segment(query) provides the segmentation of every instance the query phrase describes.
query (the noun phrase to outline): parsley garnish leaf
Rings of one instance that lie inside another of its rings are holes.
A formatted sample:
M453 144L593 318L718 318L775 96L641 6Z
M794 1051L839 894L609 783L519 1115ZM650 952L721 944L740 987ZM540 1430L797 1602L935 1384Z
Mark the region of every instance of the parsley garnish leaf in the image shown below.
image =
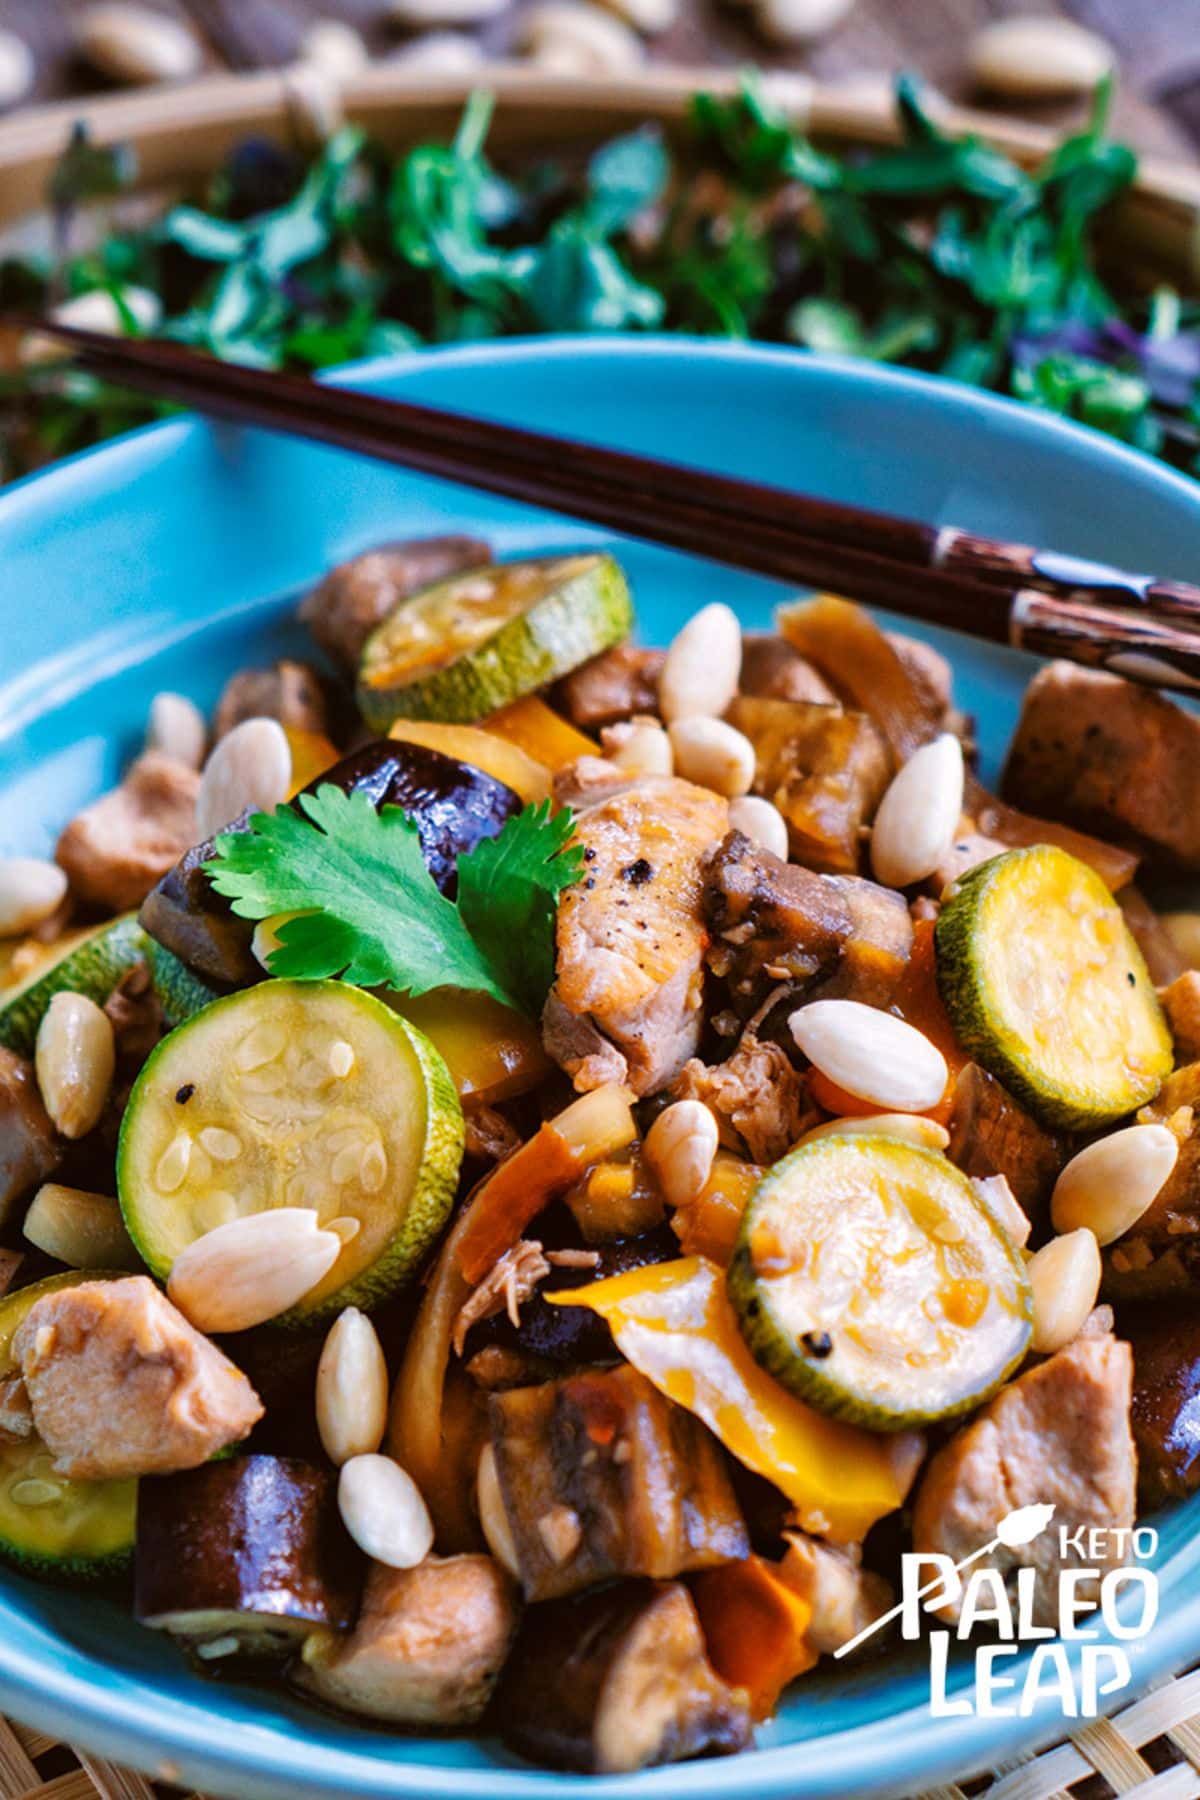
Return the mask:
M258 920L292 912L268 961L273 976L296 979L343 978L361 987L384 987L415 996L443 986L486 992L502 1003L536 1014L553 976L554 897L579 875L580 855L565 848L574 824L568 811L550 819L548 806L526 809L459 861L460 904L442 896L424 864L415 823L397 806L376 809L365 796L325 784L290 805L254 815L245 831L222 834L205 869L217 892L229 899L237 916Z
M554 978L554 925L556 896L583 874L582 849L569 845L575 821L567 809L551 817L549 801L525 809L509 821L498 836L481 840L458 864L458 909L475 941L525 1010L536 1016Z

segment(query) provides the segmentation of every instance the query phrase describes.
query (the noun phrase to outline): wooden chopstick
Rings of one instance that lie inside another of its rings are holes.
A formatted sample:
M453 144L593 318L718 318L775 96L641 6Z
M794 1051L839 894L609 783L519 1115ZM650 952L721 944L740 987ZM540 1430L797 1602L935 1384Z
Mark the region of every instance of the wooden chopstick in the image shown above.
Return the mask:
M72 346L79 366L110 381L234 421L299 435L584 519L700 556L800 585L814 585L981 638L1105 668L1152 686L1200 693L1200 618L1200 589L1040 551L649 458L269 371L219 362L169 342L115 337L41 321L29 326Z

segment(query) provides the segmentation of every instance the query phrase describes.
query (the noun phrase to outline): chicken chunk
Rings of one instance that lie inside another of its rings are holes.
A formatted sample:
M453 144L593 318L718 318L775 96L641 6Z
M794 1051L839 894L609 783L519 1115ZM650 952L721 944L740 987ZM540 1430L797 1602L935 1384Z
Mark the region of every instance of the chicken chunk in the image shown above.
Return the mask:
M1136 1456L1130 1421L1133 1361L1129 1345L1110 1336L1083 1335L1006 1387L932 1459L917 1490L913 1519L913 1545L918 1552L943 1552L957 1562L993 1540L996 1525L1010 1510L1033 1503L1051 1503L1056 1508L1053 1527L1022 1549L999 1548L988 1556L989 1564L1005 1572L1024 1563L1036 1568L1034 1615L1039 1624L1057 1624L1058 1575L1063 1568L1082 1565L1078 1552L1061 1548L1061 1532L1090 1527L1131 1528L1135 1518ZM1122 1559L1112 1552L1108 1561L1088 1556L1087 1566L1115 1566Z
M319 677L309 665L290 659L281 659L269 667L243 669L234 674L224 687L214 716L213 736L219 740L240 724L252 718L267 717L275 719L287 729L324 735L328 728L328 708Z
M519 1597L513 1580L497 1562L484 1554L463 1554L446 1558L432 1556L411 1569L395 1569L376 1563L371 1568L356 1629L342 1641L324 1632L309 1639L297 1677L300 1686L328 1704L392 1724L460 1728L475 1724L484 1712L506 1660L519 1618Z
M746 1693L726 1685L710 1665L695 1604L681 1583L629 1582L531 1611L517 1641L498 1694L496 1714L506 1740L520 1752L552 1765L585 1773L622 1774L699 1755L732 1753L748 1745L752 1733Z
M928 888L933 895L939 897L951 886L970 871L1006 851L1009 846L981 832L967 831L955 839L928 881Z
M804 658L780 635L773 633L748 633L743 635L743 652L739 688L742 694L753 697L832 705L838 705L838 697L816 668Z
M73 894L85 905L107 913L135 909L197 838L195 810L200 774L160 752L146 752L132 765L122 784L79 813L61 833L55 857L68 876Z
M334 567L301 604L299 618L308 625L317 644L344 669L355 670L367 637L397 605L422 589L462 571L491 563L491 546L473 537L448 535L379 545Z
M755 1163L770 1164L778 1160L820 1116L809 1100L806 1082L778 1044L760 1040L747 1031L728 1061L708 1067L695 1058L686 1064L673 1090L674 1098L699 1100L713 1111L719 1122L726 1122Z
M789 1531L786 1535L789 1547L779 1571L784 1581L812 1606L812 1614L806 1634L809 1645L819 1655L833 1654L890 1609L894 1594L885 1577L862 1566L861 1546L832 1546L803 1532Z
M1194 776L1200 754L1200 720L1160 694L1116 676L1057 661L1038 673L1025 691L1020 722L1010 750L1004 781L1004 796L1019 807L1140 848L1157 861L1191 870L1200 869L1200 790Z
M1190 969L1174 979L1160 995L1171 1029L1175 1043L1177 1060L1183 1062L1200 1058L1200 972Z
M595 731L641 714L656 714L658 709L658 683L665 657L665 651L624 644L602 653L586 662L562 680L557 691L557 697L571 721L583 731Z
M42 1103L32 1065L9 1050L0 1048L0 1228L8 1222L19 1199L39 1183L48 1179L57 1167L62 1153L51 1122Z
M576 837L585 857L586 877L564 894L558 905L556 980L543 1026L547 1048L582 1088L599 1085L596 1052L581 1054L570 1032L570 1020L588 1021L617 1051L602 1079L627 1077L636 1094L653 1094L669 1084L697 1048L702 1020L702 965L707 936L700 911L704 854L726 833L728 806L719 796L679 779L646 779L590 809L578 821Z
M13 1350L28 1390L37 1431L55 1458L57 1472L72 1478L104 1479L168 1473L197 1466L247 1435L264 1411L247 1378L209 1340L196 1331L146 1276L108 1282L90 1282L45 1295L33 1305L13 1338Z

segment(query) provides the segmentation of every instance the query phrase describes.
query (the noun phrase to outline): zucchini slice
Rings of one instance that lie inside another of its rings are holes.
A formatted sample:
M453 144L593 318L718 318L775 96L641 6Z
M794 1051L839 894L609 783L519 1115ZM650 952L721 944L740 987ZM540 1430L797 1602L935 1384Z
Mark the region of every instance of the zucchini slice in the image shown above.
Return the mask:
M745 1339L756 1360L800 1398L827 1415L881 1431L893 1431L954 1418L976 1407L1000 1386L1024 1355L1031 1334L1032 1300L1021 1257L965 1177L939 1153L881 1135L851 1134L810 1141L769 1170L747 1206L728 1274L728 1288Z
M441 1056L425 1036L376 998L342 982L272 980L214 1002L160 1042L136 1079L122 1124L117 1163L118 1194L129 1235L152 1273L164 1281L185 1246L229 1219L282 1206L313 1207L322 1223L346 1221L344 1249L325 1279L275 1324L312 1325L351 1305L369 1308L413 1275L450 1212L463 1148L464 1125L455 1088Z
M77 992L102 1005L129 969L146 953L148 940L135 914L126 914L80 934L73 934L25 980L0 992L0 1046L26 1057L33 1055L38 1028L54 994L66 990Z
M360 708L369 726L384 733L398 717L471 723L558 679L628 636L633 624L632 602L624 573L610 554L586 554L493 565L453 576L400 603L367 640L360 662L358 693Z
M73 1582L99 1580L120 1572L131 1559L135 1540L137 1480L90 1481L69 1479L55 1472L51 1454L35 1435L17 1442L0 1441L0 1556L30 1573ZM122 1278L114 1272L73 1271L43 1280L0 1299L0 1383L20 1373L11 1350L16 1331L35 1302L47 1293L83 1282Z
M152 987L160 1002L167 1025L172 1029L194 1016L222 994L223 990L205 980L170 950L152 938L148 938L146 953L151 973Z
M1058 847L1043 845L1008 851L964 875L939 915L935 936L938 986L959 1038L969 1056L995 1076L1044 1123L1086 1130L1112 1123L1151 1099L1173 1067L1172 1038L1143 957L1109 889L1089 867Z

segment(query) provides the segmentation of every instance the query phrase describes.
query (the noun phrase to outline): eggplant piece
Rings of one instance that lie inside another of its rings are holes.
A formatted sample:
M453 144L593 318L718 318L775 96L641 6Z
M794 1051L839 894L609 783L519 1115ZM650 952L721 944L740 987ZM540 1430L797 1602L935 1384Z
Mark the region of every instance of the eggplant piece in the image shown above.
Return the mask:
M707 958L710 969L727 982L740 1010L753 1009L781 980L806 985L836 969L852 924L846 898L826 879L757 847L742 832L730 831L705 862L701 905L704 921L713 939Z
M527 1615L497 1694L494 1716L506 1743L535 1762L582 1773L621 1774L701 1755L731 1754L748 1746L753 1732L745 1692L730 1688L711 1668L694 1602L682 1583L627 1582L594 1594L533 1609Z
M529 1601L555 1599L619 1576L669 1577L745 1557L750 1544L721 1450L706 1428L691 1414L663 1397L641 1373L623 1365L606 1371L585 1371L552 1383L491 1394L488 1409L502 1536L490 1533L508 1552Z
M738 696L727 711L727 719L750 739L756 754L755 793L772 800L787 821L792 860L813 869L836 874L856 874L859 868L863 827L870 823L892 773L892 760L880 732L865 714L818 703Z
M323 1631L309 1637L292 1677L298 1687L333 1707L396 1725L461 1728L477 1723L485 1711L508 1654L519 1619L519 1596L510 1575L492 1558L478 1553L443 1558L432 1555L411 1569L395 1569L376 1563L371 1567L356 1628L347 1640Z
M253 1454L214 1462L185 1473L139 1483L135 1572L135 1615L142 1624L168 1632L208 1665L233 1661L283 1661L312 1629L348 1630L356 1617L363 1560L342 1525L337 1508L335 1473L295 1459Z
M346 793L363 793L377 809L387 804L400 806L415 822L425 863L442 892L453 892L458 857L486 837L494 836L522 804L515 792L490 775L426 747L384 739L368 743L320 775L301 792L311 793L330 782ZM251 949L254 922L235 917L229 901L214 891L202 867L216 853L213 839L191 848L146 898L139 921L151 936L204 978L230 988L243 987L261 979L263 972ZM244 813L226 827L226 834L246 830L250 814Z
M907 970L914 939L913 920L903 896L871 880L854 876L827 876L826 883L844 901L849 919L849 929L843 945L840 964L829 980L810 992L808 998L848 998L879 1008L887 1008Z
M32 1065L8 1049L0 1048L0 1229L9 1222L18 1201L36 1185L48 1179L56 1170L62 1157L59 1142L41 1100Z
M1070 1153L1069 1140L1062 1134L1048 1131L1020 1106L997 1079L977 1064L966 1064L956 1081L947 1155L968 1177L985 1178L999 1174L1006 1176L1015 1199L1036 1223L1044 1224L1052 1188Z
M1131 1309L1122 1314L1121 1329L1133 1348L1134 1368L1131 1422L1137 1453L1140 1509L1152 1509L1191 1494L1200 1488L1200 1321L1191 1305Z
M514 1328L506 1313L498 1313L474 1326L468 1334L463 1354L467 1360L488 1344L515 1349L557 1366L616 1361L618 1356L607 1323L588 1308L557 1306L542 1297L550 1291L579 1287L655 1263L677 1259L680 1244L667 1225L636 1238L594 1247L597 1260L593 1267L555 1267L540 1281L537 1291L520 1305L520 1325Z

